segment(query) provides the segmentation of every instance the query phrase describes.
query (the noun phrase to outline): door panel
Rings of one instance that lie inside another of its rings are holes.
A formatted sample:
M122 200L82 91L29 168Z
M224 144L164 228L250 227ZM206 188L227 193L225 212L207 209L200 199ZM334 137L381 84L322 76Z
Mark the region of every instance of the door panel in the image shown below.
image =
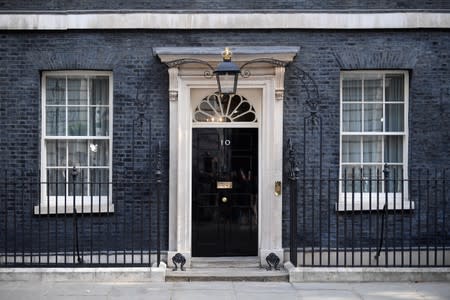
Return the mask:
M257 255L258 211L257 205L258 201L258 129L252 128L193 128L192 175L193 190L192 201L192 214L193 218L192 227L193 242L192 247L193 256L234 256Z

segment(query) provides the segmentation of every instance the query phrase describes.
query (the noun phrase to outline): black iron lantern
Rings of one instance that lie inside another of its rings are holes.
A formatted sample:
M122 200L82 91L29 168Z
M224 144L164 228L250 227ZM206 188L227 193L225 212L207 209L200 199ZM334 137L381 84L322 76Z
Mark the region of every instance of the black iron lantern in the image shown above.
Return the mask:
M238 77L240 73L240 68L235 64L231 61L232 53L229 48L225 48L225 49L222 53L223 61L216 68L213 73L216 77L219 91L220 94L235 94L237 89Z

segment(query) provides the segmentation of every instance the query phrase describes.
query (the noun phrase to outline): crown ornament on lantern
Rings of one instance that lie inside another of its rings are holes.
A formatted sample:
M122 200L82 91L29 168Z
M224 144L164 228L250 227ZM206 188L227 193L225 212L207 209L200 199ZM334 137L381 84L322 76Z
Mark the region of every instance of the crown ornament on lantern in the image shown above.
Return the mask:
M223 60L226 61L231 61L232 56L232 52L231 51L227 46L222 53Z

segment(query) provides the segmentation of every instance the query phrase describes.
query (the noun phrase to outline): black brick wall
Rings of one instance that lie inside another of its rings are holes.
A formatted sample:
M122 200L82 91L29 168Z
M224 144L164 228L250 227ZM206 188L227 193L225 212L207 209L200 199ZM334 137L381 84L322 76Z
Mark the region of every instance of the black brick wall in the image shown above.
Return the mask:
M233 0L229 1L209 0L196 0L188 1L178 0L164 1L164 2L152 0L134 0L122 1L118 0L110 1L101 0L97 1L75 0L65 0L61 1L53 0L28 1L20 0L0 0L0 9L13 10L83 10L106 9L160 9L183 10L200 10L204 9L221 10L225 9L230 10L278 9L311 9L340 10L359 9L363 10L370 9L450 9L450 3L445 0L413 0L415 1L401 0L392 1L384 0L367 0L363 1L357 0L314 0L310 1L304 0L287 0L281 1L251 0L245 1Z
M293 64L307 71L317 84L320 98L319 112L323 119L323 161L325 170L330 168L336 172L339 162L339 75L341 70L362 69L402 69L410 71L409 134L409 167L414 168L440 168L450 166L450 128L450 35L448 30L386 31L377 30L341 31L325 30L321 31L279 30L245 31L143 31L132 31L0 32L0 165L2 169L39 168L40 153L40 72L46 70L84 69L91 70L112 70L114 78L114 126L113 175L115 180L120 180L130 174L133 163L130 153L132 120L136 117L138 111L144 111L146 116L151 117L151 147L143 137L134 161L135 168L144 170L150 164L148 152L161 139L163 150L163 233L167 234L168 137L168 77L166 69L152 53L152 47L171 46L213 46L222 47L226 38L227 45L252 46L280 45L287 46L299 46L301 49ZM303 124L303 117L307 111L304 102L304 95L298 78L289 67L286 73L286 95L284 117L284 141L291 137L299 143ZM134 199L122 198L114 216L124 220L130 217ZM285 242L288 235L288 212L285 204L283 221ZM10 221L13 214L13 203L7 203ZM26 208L25 220L36 219ZM137 106L137 98L145 101L142 108ZM163 247L167 248L167 236L164 236ZM8 191L13 192L20 187L8 187ZM5 218L0 223L3 231ZM149 219L154 219L154 211ZM1 210L4 217L3 202Z

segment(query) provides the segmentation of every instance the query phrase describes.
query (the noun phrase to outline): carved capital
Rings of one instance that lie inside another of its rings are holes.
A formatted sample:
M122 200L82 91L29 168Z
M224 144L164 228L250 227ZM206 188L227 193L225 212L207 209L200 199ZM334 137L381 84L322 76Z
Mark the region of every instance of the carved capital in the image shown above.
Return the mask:
M284 83L285 67L283 66L279 66L275 67L275 99L278 100L284 100Z
M284 89L278 89L276 90L275 91L275 98L277 101L281 101L284 100Z
M169 91L169 100L172 101L177 101L178 99L178 91Z
M169 77L169 100L172 101L177 101L178 99L178 71L179 71L177 67L173 67L168 69Z

